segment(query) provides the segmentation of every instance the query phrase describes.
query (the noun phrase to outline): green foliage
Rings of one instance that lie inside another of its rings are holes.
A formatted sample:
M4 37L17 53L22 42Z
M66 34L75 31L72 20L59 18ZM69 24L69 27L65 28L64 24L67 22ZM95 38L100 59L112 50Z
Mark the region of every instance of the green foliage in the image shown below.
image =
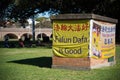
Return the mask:
M12 0L0 0L0 22L5 16L5 9L14 1Z
M0 3L0 20L5 20L6 18L8 19L12 19L21 21L23 27L24 26L25 28L25 23L24 25L25 19L30 18L30 17L39 13L43 13L43 12L47 11L51 14L56 13L62 13L60 14L69 13L93 13L98 14L109 17L115 18L119 20L120 20L119 11L120 13L120 4L119 6L120 0L1 0ZM119 36L120 34L119 28L117 27L116 32L117 36ZM1 21L0 24L1 25L3 26L5 24L1 24ZM120 41L118 37L117 39L117 41ZM119 22L117 25L118 26L120 25L120 24Z
M5 2L9 1L5 6L3 5L0 6L5 8L2 9L8 9L9 17L17 19L20 18L20 19L25 18L27 18L38 13L42 13L46 11L49 11L51 13L56 13L54 12L61 13L95 13L108 16L112 16L114 17L113 13L115 13L112 11L119 11L119 0L109 0L111 1L107 0L24 0L26 1L22 0L13 0L11 4L10 0L6 0L8 1L1 2L1 4ZM12 8L8 8L11 7L8 5L13 4L13 7Z
M36 21L42 22L43 21L49 18L43 17L39 17L41 18L37 18Z
M11 48L13 49L7 48L0 48L0 80L119 80L120 78L120 53L119 55L120 50L120 46L117 46L116 49L116 58L117 62L116 65L109 67L102 68L98 69L96 69L89 71L76 71L72 70L58 69L53 69L51 68L52 60L52 49L50 48L43 48L45 47L37 48Z
M43 17L39 17L41 18L37 18L36 21L40 22L36 24L36 29L37 27L42 28L52 28L51 25L52 27L51 20L50 22L49 18Z

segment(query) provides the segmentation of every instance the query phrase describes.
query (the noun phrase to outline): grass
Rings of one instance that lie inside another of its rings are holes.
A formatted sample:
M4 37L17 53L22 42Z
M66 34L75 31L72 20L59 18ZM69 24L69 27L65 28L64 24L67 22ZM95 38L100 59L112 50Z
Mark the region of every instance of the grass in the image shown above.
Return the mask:
M94 69L89 71L76 71L72 70L58 69L53 69L51 68L52 60L52 49L50 48L38 47L40 48L0 48L0 80L119 80L120 78L120 52L120 46L117 46L116 49L116 61L117 59L116 65L109 67L102 68L98 69Z

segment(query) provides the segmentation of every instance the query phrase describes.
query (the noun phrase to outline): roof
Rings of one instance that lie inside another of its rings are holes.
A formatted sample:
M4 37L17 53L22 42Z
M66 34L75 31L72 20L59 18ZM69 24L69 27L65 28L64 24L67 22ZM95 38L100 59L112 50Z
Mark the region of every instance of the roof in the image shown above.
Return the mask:
M108 17L103 16L95 14L58 14L60 15L51 16L51 20L69 20L67 19L71 20L76 19L74 20L85 19L92 19L104 21L114 23L118 23L118 21L119 20Z

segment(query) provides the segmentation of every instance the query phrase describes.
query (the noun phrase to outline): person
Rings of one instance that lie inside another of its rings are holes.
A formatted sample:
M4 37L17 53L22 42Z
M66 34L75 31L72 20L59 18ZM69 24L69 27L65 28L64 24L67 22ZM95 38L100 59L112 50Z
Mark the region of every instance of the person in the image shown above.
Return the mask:
M24 43L23 43L22 39L19 39L19 45L20 47L24 47Z
M4 47L9 48L9 37L7 36L5 36L4 45Z
M28 36L25 36L24 42L26 47L31 47L32 45L30 39L32 39Z
M41 44L41 42L39 38L38 37L36 44L36 46L40 46Z

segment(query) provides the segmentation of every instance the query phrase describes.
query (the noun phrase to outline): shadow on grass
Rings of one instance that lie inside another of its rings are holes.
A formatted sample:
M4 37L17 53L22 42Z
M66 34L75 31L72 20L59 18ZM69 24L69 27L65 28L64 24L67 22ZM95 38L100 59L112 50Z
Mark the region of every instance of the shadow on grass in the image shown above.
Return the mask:
M50 57L39 57L41 58L36 58L24 59L20 60L10 61L7 63L16 63L21 64L30 65L42 67L51 68L52 62L52 58Z

